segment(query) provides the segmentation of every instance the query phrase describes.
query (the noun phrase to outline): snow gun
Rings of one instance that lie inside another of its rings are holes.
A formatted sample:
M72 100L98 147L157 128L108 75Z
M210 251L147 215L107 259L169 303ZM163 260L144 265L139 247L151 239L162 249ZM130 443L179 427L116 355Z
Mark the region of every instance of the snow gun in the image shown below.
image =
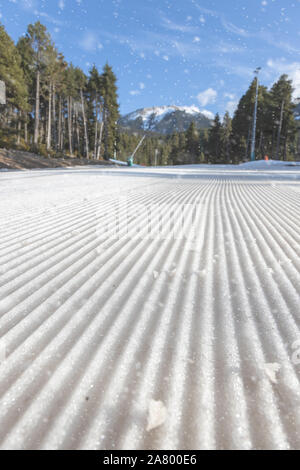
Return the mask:
M136 148L132 155L127 159L127 163L129 167L132 167L134 163L134 158L138 150L141 146L146 137L146 135L143 136L143 137Z

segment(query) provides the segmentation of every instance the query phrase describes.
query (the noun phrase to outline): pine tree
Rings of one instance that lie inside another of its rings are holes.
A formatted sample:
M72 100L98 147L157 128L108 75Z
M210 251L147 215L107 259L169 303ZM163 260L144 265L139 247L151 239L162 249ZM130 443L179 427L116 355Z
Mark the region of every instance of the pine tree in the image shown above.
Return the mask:
M52 139L55 133L56 107L56 91L57 77L60 71L58 56L58 52L52 43L49 43L46 50L46 56L45 79L48 96L48 106L47 129L47 150L51 150Z
M89 98L88 101L88 118L90 122L90 136L94 141L94 150L93 155L95 159L99 160L101 154L103 134L103 109L104 105L103 100L103 77L99 74L98 70L94 64L89 73L88 86L87 86Z
M74 155L73 154L73 123L74 107L76 110L76 118L78 113L78 108L77 104L79 100L78 92L76 89L76 82L75 69L72 62L65 71L65 91L67 114L67 124L68 144L68 148L70 156ZM80 143L78 141L78 147L79 147ZM81 150L78 148L79 151Z
M75 78L76 86L79 91L80 100L81 106L82 117L83 121L84 139L85 156L88 160L89 158L89 146L88 127L86 109L86 104L85 95L87 84L87 78L86 76L80 68L76 67L75 70Z
M221 154L220 154L222 146L222 125L220 119L219 114L216 114L213 124L213 125L209 132L209 137L208 146L210 159L211 163L217 163L221 161Z
M176 132L171 136L170 146L171 144L171 149L169 157L169 164L171 165L175 165L179 162L178 161L180 150L180 139L179 134L180 133Z
M7 104L18 109L25 109L27 105L28 92L23 71L21 65L21 58L17 49L12 40L6 32L4 26L0 25L0 79L4 81L6 85Z
M119 116L119 106L117 101L118 99L116 82L116 78L110 66L106 63L103 73L102 77L103 85L103 105L104 127L104 157L107 161L109 158L113 158L114 152L116 146L117 132L117 123Z
M47 59L47 49L50 43L50 37L47 31L46 27L39 22L37 22L28 26L27 32L26 36L31 50L33 63L32 63L35 73L35 85L36 89L35 98L35 113L34 136L34 144L37 145L39 140L40 107L41 80L42 76L45 71Z
M9 121L14 119L18 121L17 126L17 143L20 144L20 135L22 114L28 112L28 90L22 68L21 59L19 52L12 40L6 32L3 26L0 24L0 80L4 81L6 88L6 100L7 100L5 120L7 126Z
M256 86L256 82L254 79L248 90L242 97L239 102L238 106L234 114L232 125L232 141L233 159L236 163L243 160L245 158L245 154L244 141L250 142L251 134L252 130L253 114L255 100Z
M292 100L293 90L292 81L288 79L288 75L282 75L279 79L273 86L270 92L271 100L271 109L273 117L273 122L276 133L276 150L275 155L277 159L287 159L288 144L294 140L297 130L296 122L294 116L294 112L295 106Z
M29 38L26 36L22 36L19 40L16 46L20 56L21 60L21 66L28 91L28 105L27 110L23 113L24 117L24 138L26 145L29 141L29 133L31 129L33 119L31 118L34 114L33 103L34 105L35 85L35 76L34 71L32 66L33 60L32 47L31 49Z
M186 133L186 151L187 151L189 155L190 163L197 163L199 160L200 152L200 148L199 131L198 131L194 122L192 122L189 127Z
M223 119L222 128L221 145L221 149L222 161L225 163L230 163L231 147L232 122L232 120L229 114L229 112L226 112Z
M251 84L245 95L243 95L235 112L232 122L232 135L231 140L232 158L235 163L245 160L249 158L251 140L252 136L253 122L256 91L256 78ZM258 99L257 125L256 138L256 154L263 153L269 145L272 129L270 126L270 118L268 118L269 102L269 94L267 88L263 86L259 86Z

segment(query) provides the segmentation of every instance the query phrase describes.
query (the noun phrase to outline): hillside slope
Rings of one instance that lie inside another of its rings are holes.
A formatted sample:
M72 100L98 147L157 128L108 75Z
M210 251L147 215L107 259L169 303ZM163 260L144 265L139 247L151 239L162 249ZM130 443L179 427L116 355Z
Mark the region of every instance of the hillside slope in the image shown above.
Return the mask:
M0 149L0 170L8 169L13 170L35 169L50 168L56 168L74 166L97 165L111 166L110 162L97 161L91 160L71 158L60 158L56 159L43 157L43 156L24 151Z

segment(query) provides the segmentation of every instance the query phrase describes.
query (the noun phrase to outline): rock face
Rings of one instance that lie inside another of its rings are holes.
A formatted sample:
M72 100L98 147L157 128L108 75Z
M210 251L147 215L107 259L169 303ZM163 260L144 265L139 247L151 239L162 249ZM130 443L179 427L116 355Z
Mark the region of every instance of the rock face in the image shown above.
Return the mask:
M211 126L213 117L212 113L205 111L200 111L200 109L195 106L188 107L170 106L164 106L160 107L144 108L133 112L119 119L119 125L125 130L131 132L150 132L162 134L171 134L176 131L182 132L187 130L191 122L195 122L196 126L200 129L206 129Z

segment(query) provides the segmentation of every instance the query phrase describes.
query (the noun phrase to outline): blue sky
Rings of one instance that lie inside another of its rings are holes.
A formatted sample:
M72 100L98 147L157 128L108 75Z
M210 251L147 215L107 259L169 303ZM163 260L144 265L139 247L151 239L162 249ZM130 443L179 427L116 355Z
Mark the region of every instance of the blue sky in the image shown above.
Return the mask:
M169 105L196 105L202 110L223 114L227 108L232 113L238 100L248 87L253 75L253 70L258 66L262 66L261 81L269 87L282 73L290 74L296 88L295 97L300 96L300 0L111 0L0 0L0 20L14 40L24 33L28 24L39 20L46 25L59 50L65 55L66 59L81 67L87 72L94 62L101 70L107 60L112 66L118 78L120 109L123 114L142 107Z

